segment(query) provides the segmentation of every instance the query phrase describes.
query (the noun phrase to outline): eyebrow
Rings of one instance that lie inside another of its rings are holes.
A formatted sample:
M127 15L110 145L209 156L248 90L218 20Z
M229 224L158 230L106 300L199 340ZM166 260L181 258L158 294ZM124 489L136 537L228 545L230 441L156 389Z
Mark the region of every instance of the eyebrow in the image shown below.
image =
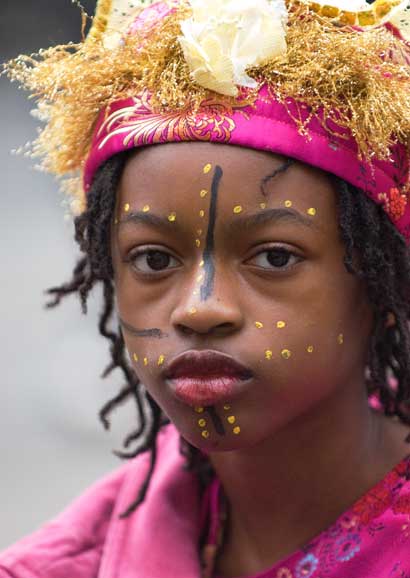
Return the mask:
M178 226L178 223L169 221L168 217L156 215L152 213L148 212L136 211L138 212L130 212L123 218L119 221L118 226L120 227L126 224L132 223L137 224L146 224L157 227L173 229Z
M256 214L239 216L227 225L228 232L232 233L239 230L252 228L262 224L269 223L275 224L281 222L286 222L298 224L311 229L318 229L317 225L312 218L310 218L293 209L281 208L268 209Z

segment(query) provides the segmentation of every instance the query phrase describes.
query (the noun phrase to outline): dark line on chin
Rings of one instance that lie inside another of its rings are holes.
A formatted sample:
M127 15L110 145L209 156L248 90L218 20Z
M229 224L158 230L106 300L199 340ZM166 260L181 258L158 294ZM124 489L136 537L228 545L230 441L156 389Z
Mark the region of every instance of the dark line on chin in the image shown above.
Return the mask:
M161 339L168 336L164 333L160 329L154 328L141 330L134 327L129 324L121 319L119 319L121 326L128 332L133 335L137 337L148 338L154 338Z
M217 206L219 186L223 175L222 167L216 166L211 189L211 196L208 228L206 238L206 245L203 253L204 269L205 278L200 290L201 301L206 301L212 294L214 285L215 269L214 261L215 231L215 227L217 212Z
M218 414L216 412L214 407L213 406L209 406L205 408L205 410L209 415L213 423L214 427L216 431L219 435L223 436L226 434L224 426L222 421Z

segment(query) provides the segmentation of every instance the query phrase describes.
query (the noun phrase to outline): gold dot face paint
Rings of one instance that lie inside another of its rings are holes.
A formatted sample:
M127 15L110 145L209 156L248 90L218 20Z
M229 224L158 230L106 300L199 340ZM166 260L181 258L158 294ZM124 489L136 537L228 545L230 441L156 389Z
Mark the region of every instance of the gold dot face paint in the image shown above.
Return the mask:
M177 213L173 212L168 216L168 221L173 222L177 221L176 220L176 214Z
M208 193L209 192L205 189L202 189L200 192L200 196L202 199L206 197Z
M343 345L344 343L344 336L343 334L339 334L337 340L339 345Z
M282 329L286 327L286 322L282 321L278 321L276 325L276 326L278 329Z
M283 359L288 360L290 359L292 354L290 350L286 349L284 349L281 351L281 355Z
M234 214L238 214L242 213L243 209L244 208L240 205L236 205L238 206L235 206L233 210Z
M133 359L135 363L138 363L139 359L139 358L135 352L133 355Z
M203 173L206 174L208 174L212 169L212 165L211 163L207 163L204 167L203 169Z
M130 204L128 203L127 202L124 206L124 210L125 212L129 212L130 208Z
M291 208L293 205L292 201L290 200L286 200L284 204L286 208Z
M198 406L199 407L195 407L194 410L196 413L201 414L204 412L204 407Z
M165 357L164 355L160 355L158 359L158 366L162 366L163 365L165 361Z
M313 345L309 345L307 348L307 352L311 354L312 353L314 352L314 347Z
M262 329L264 326L262 322L256 321L255 323L255 327L258 329Z
M312 207L307 210L307 214L310 216L316 216L317 212L317 210L316 209Z
M150 211L150 206L148 205L144 205L142 209L143 212L146 213Z
M271 360L273 356L273 354L272 350L266 350L265 353L265 357L267 360Z

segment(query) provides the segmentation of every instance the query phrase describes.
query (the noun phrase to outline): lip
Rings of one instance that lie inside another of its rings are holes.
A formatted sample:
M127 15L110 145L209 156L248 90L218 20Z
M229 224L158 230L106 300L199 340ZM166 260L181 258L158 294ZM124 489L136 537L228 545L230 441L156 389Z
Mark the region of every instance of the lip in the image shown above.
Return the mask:
M163 377L166 381L177 398L187 404L193 406L208 406L231 399L239 393L244 383L252 379L253 373L250 369L229 355L224 353L212 350L191 350L178 355L164 368Z

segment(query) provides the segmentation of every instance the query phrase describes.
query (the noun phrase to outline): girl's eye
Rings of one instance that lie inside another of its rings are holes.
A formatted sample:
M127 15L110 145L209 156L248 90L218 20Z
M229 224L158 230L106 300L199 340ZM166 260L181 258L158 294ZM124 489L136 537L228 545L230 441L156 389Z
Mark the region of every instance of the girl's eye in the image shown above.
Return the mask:
M157 272L162 272L178 266L179 262L170 254L160 250L145 250L136 252L128 258L129 261L138 272L151 274Z
M272 248L261 252L251 259L252 264L262 268L273 270L285 270L290 268L303 259L301 257L284 248Z

